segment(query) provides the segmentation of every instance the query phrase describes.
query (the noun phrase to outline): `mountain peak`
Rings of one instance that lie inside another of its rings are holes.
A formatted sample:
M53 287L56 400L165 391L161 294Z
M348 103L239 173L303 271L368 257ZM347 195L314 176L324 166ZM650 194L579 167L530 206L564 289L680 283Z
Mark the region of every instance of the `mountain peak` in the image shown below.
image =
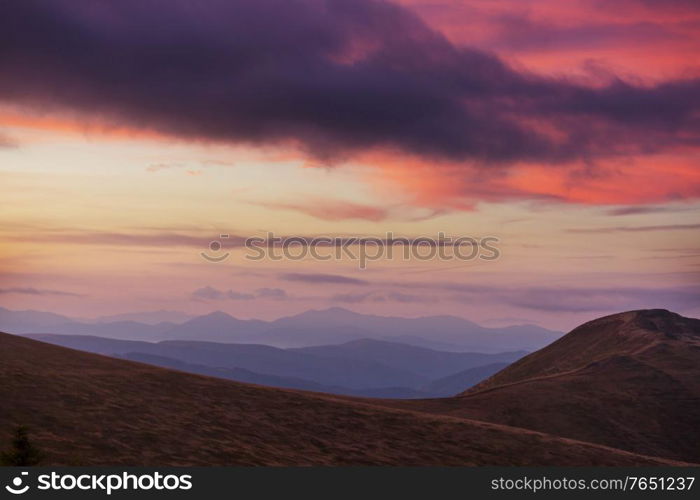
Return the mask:
M650 341L655 341L661 338L670 339L697 338L700 333L700 320L685 317L665 309L645 309L628 311L607 316L590 321L573 330L567 337L584 335L588 337L595 336L613 336L623 337L631 341L639 341L643 339Z
M198 316L194 318L190 321L200 320L213 321L211 320L218 321L225 321L236 320L236 318L222 311L218 310L204 315Z
M306 312L313 314L325 314L346 315L358 315L360 314L350 310L342 307L335 306L330 308L322 309L314 309Z
M296 315L285 317L287 318L280 318L281 321L292 319L311 319L316 320L320 319L325 320L340 320L350 318L355 318L362 315L353 311L340 307L332 307L325 309L311 309Z
M700 462L699 435L700 408L697 404L700 391L700 320L684 317L664 309L650 309L623 312L594 320L580 326L552 344L517 361L453 399L433 400L402 403L403 408L500 423L627 450L633 452L696 463Z
M469 393L500 385L541 377L547 377L584 368L588 365L613 357L628 356L635 356L663 345L672 346L700 345L700 320L686 317L663 309L649 309L624 312L607 316L590 321L578 327L546 347L523 358L506 369L466 392Z

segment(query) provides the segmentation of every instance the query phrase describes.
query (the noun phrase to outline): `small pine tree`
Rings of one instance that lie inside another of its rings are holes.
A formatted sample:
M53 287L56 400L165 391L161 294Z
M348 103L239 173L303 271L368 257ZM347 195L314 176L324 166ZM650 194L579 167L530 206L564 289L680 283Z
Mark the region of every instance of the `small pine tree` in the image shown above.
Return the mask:
M14 437L12 441L12 450L0 453L0 464L10 466L31 466L38 465L41 461L44 455L29 441L29 429L25 426L17 426Z

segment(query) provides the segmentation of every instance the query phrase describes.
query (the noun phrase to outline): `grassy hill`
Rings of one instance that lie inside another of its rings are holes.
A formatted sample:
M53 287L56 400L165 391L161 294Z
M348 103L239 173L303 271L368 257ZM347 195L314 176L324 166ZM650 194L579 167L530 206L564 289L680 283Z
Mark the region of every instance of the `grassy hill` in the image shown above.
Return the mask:
M244 384L170 370L73 350L7 334L0 334L0 442L7 443L16 424L29 425L34 443L46 453L45 464L100 465L112 464L135 465L461 465L633 465L670 463L659 459L517 428L449 416L428 414L377 406L366 401Z
M408 402L384 401L388 406L499 423L606 445L639 453L700 463L700 324L700 320L688 318L663 310L643 310L612 315L586 323L545 348L525 357L456 397Z

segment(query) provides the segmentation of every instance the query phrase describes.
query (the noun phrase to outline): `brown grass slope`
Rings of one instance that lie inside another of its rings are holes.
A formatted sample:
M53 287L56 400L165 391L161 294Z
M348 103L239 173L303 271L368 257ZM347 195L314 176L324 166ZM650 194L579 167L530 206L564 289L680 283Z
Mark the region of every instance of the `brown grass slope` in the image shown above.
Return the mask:
M362 402L303 392L267 388L189 374L67 349L15 336L0 333L0 438L6 444L15 425L29 425L34 443L46 453L46 464L205 465L313 465L379 464L396 465L467 465L500 464L584 465L593 464L620 465L660 464L668 461L530 431L447 416L425 414L375 406Z
M638 453L700 463L700 320L687 318L665 310L642 310L608 316L584 324L550 345L522 359L471 389L454 398L405 402L384 402L391 406L500 423L610 446Z

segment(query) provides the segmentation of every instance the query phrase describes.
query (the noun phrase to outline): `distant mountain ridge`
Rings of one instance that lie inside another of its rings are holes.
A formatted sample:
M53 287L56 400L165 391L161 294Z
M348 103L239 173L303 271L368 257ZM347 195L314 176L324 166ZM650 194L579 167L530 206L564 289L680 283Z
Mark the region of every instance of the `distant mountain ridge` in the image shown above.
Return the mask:
M378 397L408 398L437 396L443 393L426 389L435 379L468 369L497 362L511 363L527 353L522 351L493 354L444 352L395 343L365 339L339 345L292 349L283 349L259 344L233 344L192 341L164 341L157 343L113 339L82 335L28 334L30 338L84 351L135 360L185 371L258 384L339 394ZM474 384L482 379L471 379Z
M413 370L418 369L423 376L433 378L441 378L469 368L500 362L510 363L528 353L523 351L505 352L496 354L444 352L400 343L367 339L360 339L337 345L318 346L290 349L292 351L350 360L370 360L403 370Z
M476 385L480 382L508 367L510 363L498 362L485 365L477 366L460 371L433 381L423 386L419 387L420 390L432 395L431 397L447 397L454 396Z
M157 311L146 311L109 315L97 317L94 321L88 321L92 323L107 323L123 321L131 321L153 325L163 323L180 324L193 318L195 316L177 311L165 310L159 310Z
M334 308L318 311L314 310L272 321L252 320L241 320L219 311L196 317L179 324L168 322L149 324L129 320L101 323L80 322L64 316L36 311L16 311L0 308L0 330L23 334L29 333L78 334L129 340L140 340L153 342L165 340L192 340L231 343L256 343L285 348L337 344L363 339L383 340L446 351L496 353L505 351L536 350L559 338L561 333L530 325L523 325L499 328L488 328L464 319L450 316L439 316L412 318L390 317L360 314L341 308Z
M328 386L304 379L261 374L249 370L238 368L215 368L204 365L192 364L166 357L141 353L127 353L118 357L125 359L196 374L204 375L236 381L271 387L295 389L330 394L385 398L409 398L430 397L434 393L403 387L383 387L359 389L353 389L337 386Z

